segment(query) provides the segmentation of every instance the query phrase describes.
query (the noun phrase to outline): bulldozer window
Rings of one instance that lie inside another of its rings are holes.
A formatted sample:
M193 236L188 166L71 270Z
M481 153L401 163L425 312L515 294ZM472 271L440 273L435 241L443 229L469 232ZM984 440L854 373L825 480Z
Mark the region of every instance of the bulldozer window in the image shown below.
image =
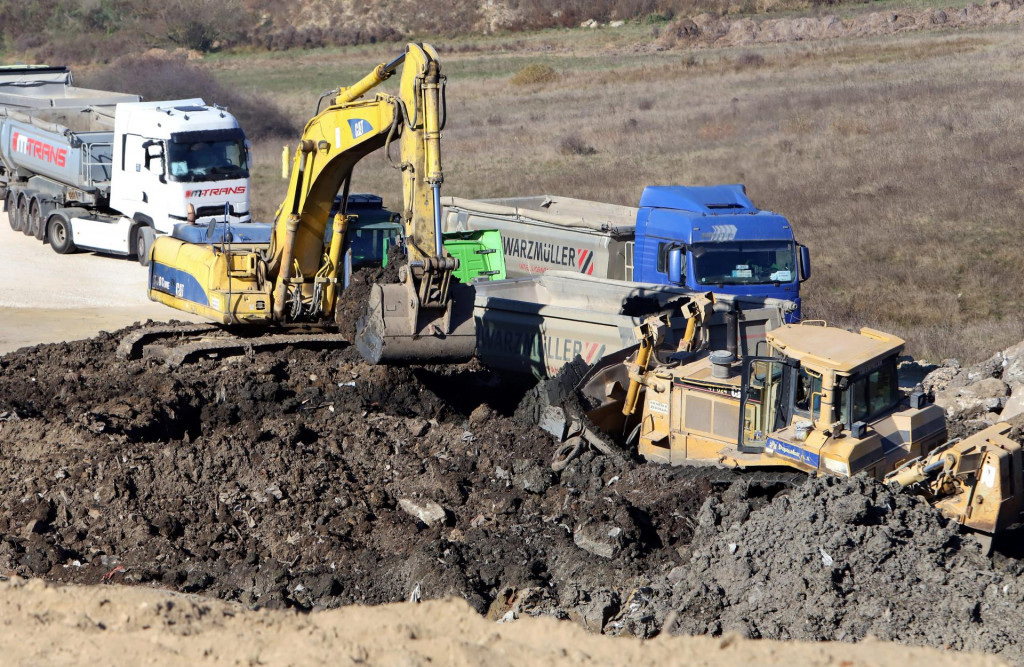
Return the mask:
M820 410L820 406L822 386L822 376L801 367L798 374L795 390L796 394L794 402L794 413L814 419Z
M853 377L845 390L837 392L837 400L840 410L840 420L849 426L858 421L868 422L894 410L899 402L898 380L895 357L883 361L882 365L871 371Z

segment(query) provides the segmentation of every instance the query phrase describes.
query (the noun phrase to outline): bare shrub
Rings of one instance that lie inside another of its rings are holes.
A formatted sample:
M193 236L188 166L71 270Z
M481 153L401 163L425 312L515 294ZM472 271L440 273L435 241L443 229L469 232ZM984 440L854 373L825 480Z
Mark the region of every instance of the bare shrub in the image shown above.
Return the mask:
M737 69L762 67L761 66L765 65L765 59L761 54L753 52L742 52L735 61Z
M654 98L648 97L644 97L639 99L637 104L638 108L642 111L647 111L651 110L655 106L655 102Z
M77 36L74 40L55 39L44 42L32 51L37 61L63 64L89 62L109 62L137 50L139 45L130 40L110 40L106 35L86 33Z
M578 134L570 134L561 139L559 145L559 152L563 155L588 156L598 153L594 147L587 143Z
M246 27L253 24L255 20L238 0L163 0L156 10L154 26L158 34L162 32L170 42L185 48L208 52L224 45L236 42L245 34Z
M236 117L249 138L254 139L270 136L293 135L299 132L295 122L271 101L260 96L238 92L221 85L210 73L181 59L147 56L125 57L106 67L84 73L77 78L80 86L139 94L147 100L168 100L202 96L207 103L215 103L227 106Z
M517 86L548 83L554 81L558 78L557 72L551 67L547 65L537 64L532 64L523 68L511 77L510 83Z

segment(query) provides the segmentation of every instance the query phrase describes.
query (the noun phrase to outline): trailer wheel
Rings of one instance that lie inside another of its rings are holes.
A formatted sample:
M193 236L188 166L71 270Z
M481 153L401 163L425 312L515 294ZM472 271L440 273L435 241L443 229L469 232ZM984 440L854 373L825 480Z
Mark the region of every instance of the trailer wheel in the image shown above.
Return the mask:
M31 233L37 240L44 241L46 238L47 227L46 229L46 222L43 218L39 201L37 199L33 199L30 204L28 218Z
M72 235L69 221L60 215L52 215L48 222L48 232L49 242L53 250L59 254L69 254L75 252L77 249L72 239Z
M136 239L135 247L138 261L144 267L149 265L150 261L149 254L154 238L154 233L152 228L146 225L140 225L135 229Z
M15 210L14 192L8 191L4 199L5 207L11 228L15 231L21 231L17 224L17 218Z
M23 194L19 195L15 209L15 214L17 218L18 230L27 235L31 235L28 223L28 203L26 198Z

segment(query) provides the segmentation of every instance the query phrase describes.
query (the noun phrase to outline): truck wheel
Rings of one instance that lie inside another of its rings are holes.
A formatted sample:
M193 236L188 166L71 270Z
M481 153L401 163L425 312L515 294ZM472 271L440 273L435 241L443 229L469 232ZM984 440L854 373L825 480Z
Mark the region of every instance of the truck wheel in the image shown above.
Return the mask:
M149 254L154 238L154 233L152 228L146 225L141 225L135 230L136 238L136 252L139 263L144 267L149 265L150 261Z
M15 200L13 192L8 191L5 197L5 207L11 228L15 231L20 231L17 222L18 222L15 210Z
M72 239L72 235L69 221L59 215L53 215L48 222L48 232L49 242L53 250L59 254L67 254L75 252L77 249Z
M37 240L44 241L46 238L46 222L43 218L38 200L34 199L30 203L28 219L31 233Z
M17 218L18 230L27 235L31 235L28 223L28 202L24 195L19 195L15 209L15 214Z

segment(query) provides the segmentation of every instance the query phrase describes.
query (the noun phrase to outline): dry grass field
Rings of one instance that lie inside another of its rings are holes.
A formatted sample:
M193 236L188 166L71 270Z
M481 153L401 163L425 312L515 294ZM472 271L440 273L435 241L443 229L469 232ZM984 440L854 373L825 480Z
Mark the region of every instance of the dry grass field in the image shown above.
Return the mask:
M814 275L806 286L806 314L846 326L871 326L906 336L913 355L934 361L949 357L975 361L1024 338L1020 216L1024 206L1024 67L1024 34L1019 26L969 30L943 30L882 37L778 44L746 48L655 50L650 29L631 25L619 31L559 31L438 43L448 80L448 123L443 141L446 195L482 197L553 193L633 205L645 184L745 183L755 203L786 215L812 252ZM308 119L321 92L353 81L401 48L393 44L345 49L212 58L204 64L219 81L243 92L265 94L297 118ZM257 145L256 202L258 213L268 220L285 192L279 173L282 140ZM397 203L399 179L380 153L358 165L354 190L376 192ZM513 83L515 75L530 65L549 66L557 75L543 84Z

